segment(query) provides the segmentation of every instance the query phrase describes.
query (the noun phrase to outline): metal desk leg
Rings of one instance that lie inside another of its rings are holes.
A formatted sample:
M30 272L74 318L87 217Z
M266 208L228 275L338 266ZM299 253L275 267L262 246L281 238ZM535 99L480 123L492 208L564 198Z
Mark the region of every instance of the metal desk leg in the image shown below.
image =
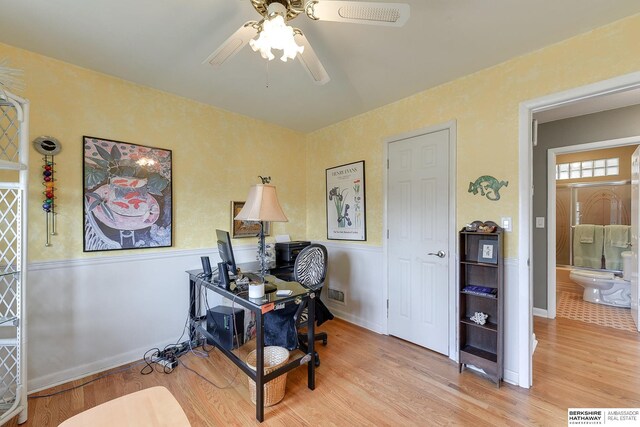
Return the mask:
M190 279L189 292L189 313L190 321L192 321L198 317L198 310L199 302L197 297L198 295L197 291L198 287L195 280ZM194 324L190 323L189 328L189 338L190 342L194 342L197 338L196 329Z
M315 366L316 358L314 349L315 335L315 293L310 293L308 303L308 315L307 328L308 332L307 343L308 351L311 356L311 358L308 364L308 389L315 390Z
M258 312L256 315L256 325L257 329L256 338L256 410L256 418L259 422L263 422L264 418L264 342L263 314Z

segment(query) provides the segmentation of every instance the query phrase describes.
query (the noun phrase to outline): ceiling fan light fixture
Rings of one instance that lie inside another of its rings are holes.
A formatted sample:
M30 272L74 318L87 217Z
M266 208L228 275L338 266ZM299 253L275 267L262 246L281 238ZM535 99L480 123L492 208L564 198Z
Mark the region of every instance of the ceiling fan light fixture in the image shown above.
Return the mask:
M271 51L273 49L282 50L284 55L280 58L284 63L289 59L295 59L296 55L303 52L304 47L297 44L294 39L294 29L286 24L282 15L278 13L274 13L262 22L262 28L257 39L252 39L249 43L251 47L255 51L259 51L262 57L272 61L275 57Z

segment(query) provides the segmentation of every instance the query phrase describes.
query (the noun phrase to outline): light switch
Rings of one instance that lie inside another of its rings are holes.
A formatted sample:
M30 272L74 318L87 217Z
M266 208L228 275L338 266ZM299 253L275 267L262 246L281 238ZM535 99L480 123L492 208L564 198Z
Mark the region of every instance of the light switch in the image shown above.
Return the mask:
M512 224L511 217L501 217L501 226L504 230L506 232L511 232L512 230Z
M545 217L536 217L536 228L545 228Z

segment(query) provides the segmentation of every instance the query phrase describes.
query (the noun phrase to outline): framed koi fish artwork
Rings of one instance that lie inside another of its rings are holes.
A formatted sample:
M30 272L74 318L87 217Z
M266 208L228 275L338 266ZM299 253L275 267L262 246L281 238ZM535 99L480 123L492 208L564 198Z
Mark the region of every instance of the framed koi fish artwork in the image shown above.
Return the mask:
M83 136L84 161L83 166L84 190L83 195L84 229L83 248L85 252L172 246L172 152L169 150L93 137Z

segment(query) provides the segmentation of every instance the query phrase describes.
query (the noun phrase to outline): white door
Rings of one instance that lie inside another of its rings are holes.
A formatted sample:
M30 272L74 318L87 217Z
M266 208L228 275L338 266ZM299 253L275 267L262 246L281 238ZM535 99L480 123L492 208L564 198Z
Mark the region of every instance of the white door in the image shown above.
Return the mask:
M639 217L640 188L639 184L640 174L640 148L635 150L632 156L631 174L632 178L632 187L631 192L632 196L631 221L631 247L632 251L631 286L631 313L637 329L640 330L638 317L639 311L638 312L639 282L638 278L639 266L639 237L638 239L640 215Z
M449 320L449 261L450 263L448 226L449 222L449 130L445 129L389 143L388 196L388 267L389 301L388 327L390 334L444 354L448 354Z

